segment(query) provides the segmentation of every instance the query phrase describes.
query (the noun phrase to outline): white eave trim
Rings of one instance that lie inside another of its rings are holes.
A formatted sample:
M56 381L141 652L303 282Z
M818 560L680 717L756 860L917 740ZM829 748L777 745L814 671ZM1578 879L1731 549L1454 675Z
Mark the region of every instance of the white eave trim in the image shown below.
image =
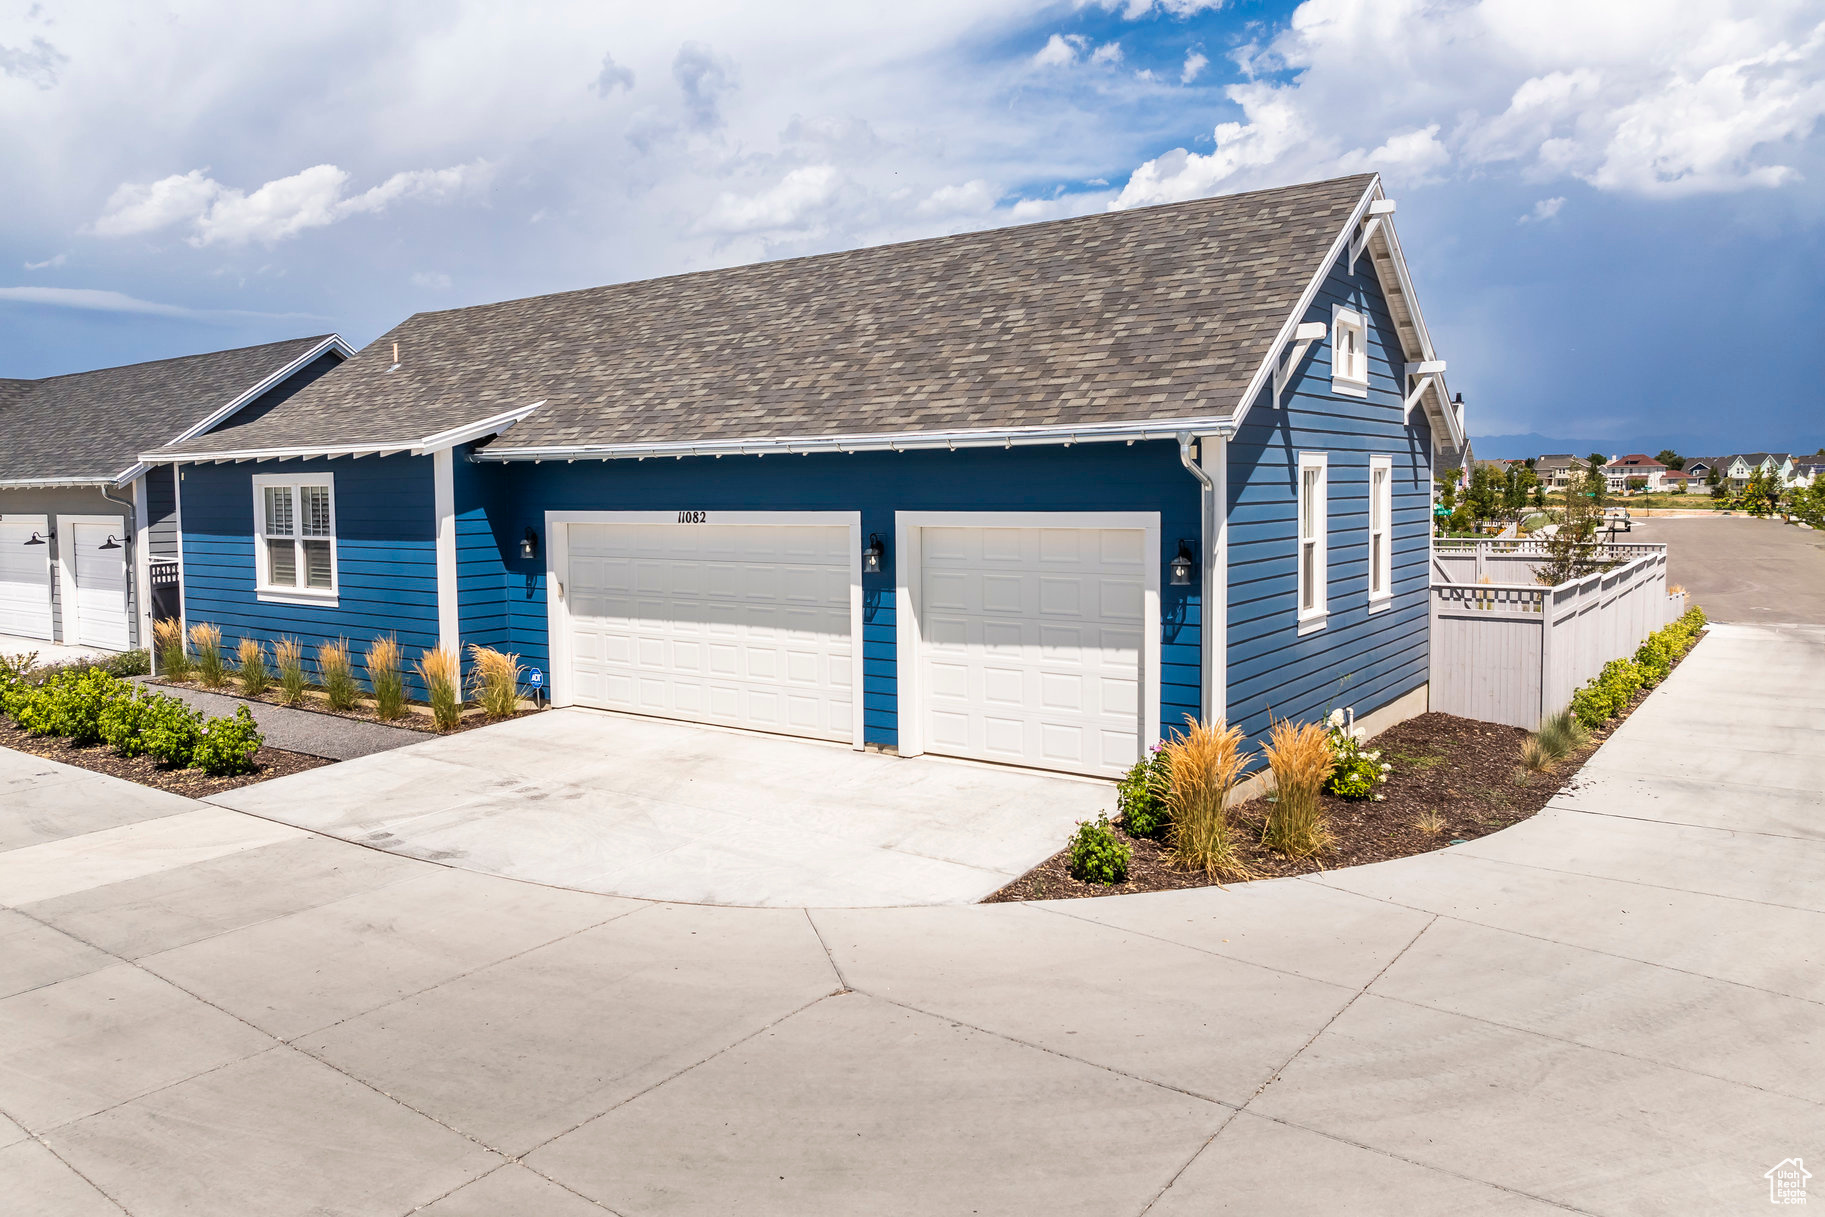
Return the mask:
M1229 417L1201 417L1184 419L1069 426L848 434L818 436L749 438L720 441L690 441L507 448L492 446L475 453L475 459L486 461L556 461L665 458L736 455L804 454L827 452L896 451L1049 445L1147 440L1176 440L1182 433L1229 434L1234 426Z
M36 489L59 488L108 487L119 485L132 479L124 474L120 477L103 476L99 477L84 476L10 479L0 480L0 489Z
M206 452L156 451L141 456L143 464L183 464L232 463L321 458L380 456L400 454L425 455L503 431L543 405L542 401L427 436L361 444L327 445L242 449Z
M215 410L207 416L168 441L172 444L182 443L214 428L244 406L329 351L339 351L345 361L356 353L339 335L332 334Z

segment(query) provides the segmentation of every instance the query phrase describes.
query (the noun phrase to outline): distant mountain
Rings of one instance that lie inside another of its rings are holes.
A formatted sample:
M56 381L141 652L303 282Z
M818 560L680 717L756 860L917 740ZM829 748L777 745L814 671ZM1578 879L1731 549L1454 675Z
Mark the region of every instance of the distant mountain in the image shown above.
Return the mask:
M1688 434L1672 434L1601 439L1546 436L1530 433L1515 435L1472 436L1473 451L1478 459L1523 459L1549 453L1568 453L1582 457L1596 451L1611 457L1636 452L1654 455L1669 447L1683 456L1692 457L1751 451L1813 452L1825 436L1800 444L1769 443L1764 437L1751 436L1747 442L1721 444L1716 439Z

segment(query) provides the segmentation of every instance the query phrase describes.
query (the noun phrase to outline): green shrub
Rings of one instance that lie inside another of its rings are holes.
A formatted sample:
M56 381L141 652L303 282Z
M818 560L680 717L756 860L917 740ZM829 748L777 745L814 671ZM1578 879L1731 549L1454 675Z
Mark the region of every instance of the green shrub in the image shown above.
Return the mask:
M1105 813L1099 813L1097 821L1081 821L1068 846L1070 875L1079 881L1108 885L1123 882L1127 877L1132 848L1116 836Z
M1672 664L1677 655L1675 648L1677 642L1672 626L1649 636L1638 649L1633 659L1642 672L1644 685L1649 688L1655 687L1670 674Z
M100 719L103 708L110 700L124 695L123 683L99 668L59 671L41 683L28 711L29 722L21 719L20 725L35 734L63 736L78 744L93 744L101 741Z
M141 712L140 737L144 753L162 765L173 768L189 766L202 731L203 715L179 699L168 695L148 697Z
M138 691L110 699L100 713L100 733L102 740L122 756L133 757L145 754L145 745L141 734L148 698Z
M249 772L254 768L253 759L264 741L247 706L241 705L236 708L232 716L211 717L204 722L193 748L190 763L213 776L225 776Z
M1569 711L1580 725L1589 730L1595 730L1603 726L1610 716L1607 695L1600 690L1596 680L1592 680L1574 692L1570 705Z
M1164 753L1157 744L1146 759L1137 762L1117 785L1118 811L1123 828L1132 837L1158 840L1170 826L1170 811L1167 797L1170 785L1169 767Z
M1334 709L1326 721L1335 766L1325 784L1325 790L1340 797L1359 800L1385 798L1376 788L1386 780L1392 766L1381 761L1381 751L1364 748L1366 733L1360 728L1346 727L1346 717L1342 709Z

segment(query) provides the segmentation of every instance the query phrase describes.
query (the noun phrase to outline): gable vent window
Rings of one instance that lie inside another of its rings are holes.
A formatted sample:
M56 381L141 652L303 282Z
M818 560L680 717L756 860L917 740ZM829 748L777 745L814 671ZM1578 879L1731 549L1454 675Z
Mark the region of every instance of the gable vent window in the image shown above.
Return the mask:
M302 598L315 602L337 597L336 541L332 474L290 476L255 476L257 590L263 598L284 599Z
M1297 562L1298 570L1298 629L1301 634L1324 627L1328 609L1327 591L1328 569L1328 502L1327 487L1328 457L1322 453L1301 453L1299 458Z
M1368 386L1368 364L1364 316L1356 311L1339 306L1334 309L1332 333L1332 356L1333 392L1366 398Z

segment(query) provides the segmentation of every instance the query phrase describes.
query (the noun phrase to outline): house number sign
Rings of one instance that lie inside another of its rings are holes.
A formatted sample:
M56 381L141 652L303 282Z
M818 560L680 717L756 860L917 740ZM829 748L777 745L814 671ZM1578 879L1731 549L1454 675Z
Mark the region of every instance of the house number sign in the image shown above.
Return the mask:
M700 510L693 511L689 510L682 510L677 513L677 522L685 524L701 524L707 522L707 512Z

